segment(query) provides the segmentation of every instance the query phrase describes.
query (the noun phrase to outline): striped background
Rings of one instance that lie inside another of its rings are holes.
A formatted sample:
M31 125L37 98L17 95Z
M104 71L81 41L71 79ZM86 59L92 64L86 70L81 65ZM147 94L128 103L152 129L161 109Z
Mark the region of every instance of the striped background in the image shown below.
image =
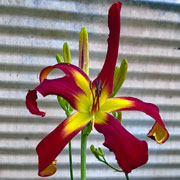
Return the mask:
M40 108L48 113L45 118L41 118L31 115L25 107L25 97L28 89L33 89L38 83L39 70L48 65L56 64L55 54L62 53L63 42L68 41L72 54L72 62L77 65L78 59L78 46L79 32L82 26L86 26L89 33L90 63L90 74L92 79L96 77L104 62L107 46L106 40L108 35L107 20L107 12L110 5L115 1L107 0L63 0L0 0L0 180L36 180L40 178L37 175L37 159L35 148L39 141L57 126L65 117L64 112L60 109L54 96L50 96L46 98L40 98L39 103ZM169 140L164 145L159 145L145 136L153 124L153 120L149 117L142 113L136 112L123 112L123 123L126 128L135 135L140 138L148 141L149 151L149 160L147 164L133 171L130 175L130 180L180 180L180 174L180 57L180 14L180 5L167 4L163 3L151 3L123 0L121 36L118 63L119 65L122 58L127 58L129 63L127 79L118 95L129 96L134 96L146 101L154 103L158 105L163 118L171 136ZM88 147L93 144L97 147L102 147L108 160L112 165L116 165L116 161L113 154L101 145L104 141L103 136L93 131L88 140L87 161L87 180L116 180L125 179L124 174L117 173L113 171L97 161L91 154ZM56 174L48 179L61 180L69 180L68 155L68 151L66 147L63 152L58 158L58 170ZM73 159L74 175L76 180L80 179L80 144L79 135L72 141L73 151ZM55 72L54 76L59 75Z

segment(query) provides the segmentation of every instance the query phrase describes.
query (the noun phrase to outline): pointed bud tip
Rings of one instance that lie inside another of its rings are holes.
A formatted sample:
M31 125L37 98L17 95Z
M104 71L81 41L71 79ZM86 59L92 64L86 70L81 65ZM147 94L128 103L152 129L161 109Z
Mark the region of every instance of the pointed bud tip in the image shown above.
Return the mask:
M88 33L86 27L82 27L80 32L79 41L88 41Z
M128 62L128 60L127 59L123 59L122 62L127 64Z
M69 46L67 42L64 42L63 46Z
M128 60L127 59L123 59L121 63L122 65L127 67L128 65Z
M81 31L86 32L87 32L87 30L85 26L84 25L81 29Z
M63 45L63 54L64 62L69 63L71 63L71 55L69 45L66 41Z
M64 61L63 57L59 54L57 54L56 57L57 63L63 63Z
M92 146L91 144L90 149L93 154L96 150L93 144Z
M79 35L79 66L88 76L89 74L89 50L88 39L88 35L87 31L85 27L82 27Z

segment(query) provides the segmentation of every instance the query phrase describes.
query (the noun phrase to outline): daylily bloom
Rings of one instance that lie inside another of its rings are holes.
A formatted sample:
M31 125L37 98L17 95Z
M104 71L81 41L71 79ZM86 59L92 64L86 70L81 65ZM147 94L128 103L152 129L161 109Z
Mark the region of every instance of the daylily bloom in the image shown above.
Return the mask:
M148 148L146 142L138 139L126 130L119 121L110 114L112 112L130 110L136 110L144 112L155 120L155 124L149 132L147 136L153 139L159 143L165 142L168 138L169 134L159 114L158 107L150 103L146 103L134 97L116 97L112 98L108 97L112 94L113 88L113 82L114 72L118 54L118 50L120 33L120 17L121 3L116 1L109 9L108 22L109 29L108 48L104 65L101 71L95 80L91 82L88 76L79 68L73 65L66 63L62 63L47 67L42 70L40 74L40 85L33 90L29 91L26 98L26 105L30 112L36 115L45 116L45 112L40 111L37 106L37 91L44 96L50 95L56 95L61 96L67 100L73 108L77 111L66 119L53 131L42 140L37 147L37 153L39 157L39 176L48 176L53 174L56 170L55 163L56 165L56 158L70 140L75 136L91 121L92 128L94 127L97 131L105 136L104 146L108 147L115 155L119 166L125 173L129 173L133 169L146 163L148 159ZM65 76L57 79L47 79L48 74L55 69L59 69L65 73Z

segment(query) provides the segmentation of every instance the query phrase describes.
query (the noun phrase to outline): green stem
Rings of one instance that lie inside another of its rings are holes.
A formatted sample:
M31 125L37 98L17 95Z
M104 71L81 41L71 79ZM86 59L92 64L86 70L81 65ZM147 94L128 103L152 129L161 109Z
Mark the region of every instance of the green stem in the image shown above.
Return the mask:
M81 180L86 180L86 151L87 139L88 135L84 133L85 129L83 129L81 133Z
M69 143L69 161L70 165L69 163L70 167L70 172L71 180L73 180L73 174L72 161L72 154L71 141Z
M128 174L125 173L126 179L127 180L129 180L129 178Z
M69 141L68 145L69 145L68 149L69 147L69 160L70 174L71 180L75 179L73 177L73 173L72 160L72 152L71 141ZM72 114L68 111L69 110L65 111L67 117L68 117Z
M123 171L114 167L108 163L106 162L108 161L104 161L105 164L114 170L118 172L123 172Z

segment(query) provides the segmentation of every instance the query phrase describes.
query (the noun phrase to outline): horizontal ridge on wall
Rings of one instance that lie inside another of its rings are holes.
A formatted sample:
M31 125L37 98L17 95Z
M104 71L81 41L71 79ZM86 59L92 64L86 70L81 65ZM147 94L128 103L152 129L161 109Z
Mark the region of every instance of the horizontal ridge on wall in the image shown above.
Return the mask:
M56 64L55 57L57 53L62 53L63 42L68 42L71 50L72 59L72 63L78 65L79 32L82 26L86 26L89 36L90 64L90 78L94 79L101 70L106 55L107 47L108 30L107 23L107 13L110 5L115 0L103 0L99 1L93 0L79 0L75 1L71 0L61 1L54 0L50 1L30 0L19 1L13 0L9 1L1 0L0 5L0 118L0 180L39 180L37 173L38 162L36 152L36 147L40 140L53 130L57 125L65 119L65 114L59 107L55 96L50 96L45 98L39 97L38 102L40 109L47 112L46 116L43 118L31 115L25 107L25 97L29 89L33 89L39 84L39 74L42 69L47 66ZM180 5L171 3L140 0L136 1L127 0L123 0L120 44L117 65L119 66L122 59L126 58L128 61L128 71L127 78L117 96L133 96L158 105L163 119L171 136L165 144L159 145L146 136L153 124L154 120L142 112L132 112L126 111L122 113L123 117L123 125L136 137L147 141L149 149L149 160L147 164L133 171L129 174L131 180L180 180L180 174L179 170L180 164L180 49L180 18L179 13L180 9ZM96 161L96 159L91 153L89 147L92 143L97 147L101 147L105 153L108 160L112 165L117 166L114 155L102 145L104 141L104 136L93 130L88 139L87 158L87 180L123 180L125 177L123 173L116 173L101 163ZM57 160L58 169L56 174L48 179L58 180L57 179L69 180L68 153L67 146ZM80 133L72 140L74 176L76 180L80 180ZM62 73L56 71L50 77L55 77L62 76Z

